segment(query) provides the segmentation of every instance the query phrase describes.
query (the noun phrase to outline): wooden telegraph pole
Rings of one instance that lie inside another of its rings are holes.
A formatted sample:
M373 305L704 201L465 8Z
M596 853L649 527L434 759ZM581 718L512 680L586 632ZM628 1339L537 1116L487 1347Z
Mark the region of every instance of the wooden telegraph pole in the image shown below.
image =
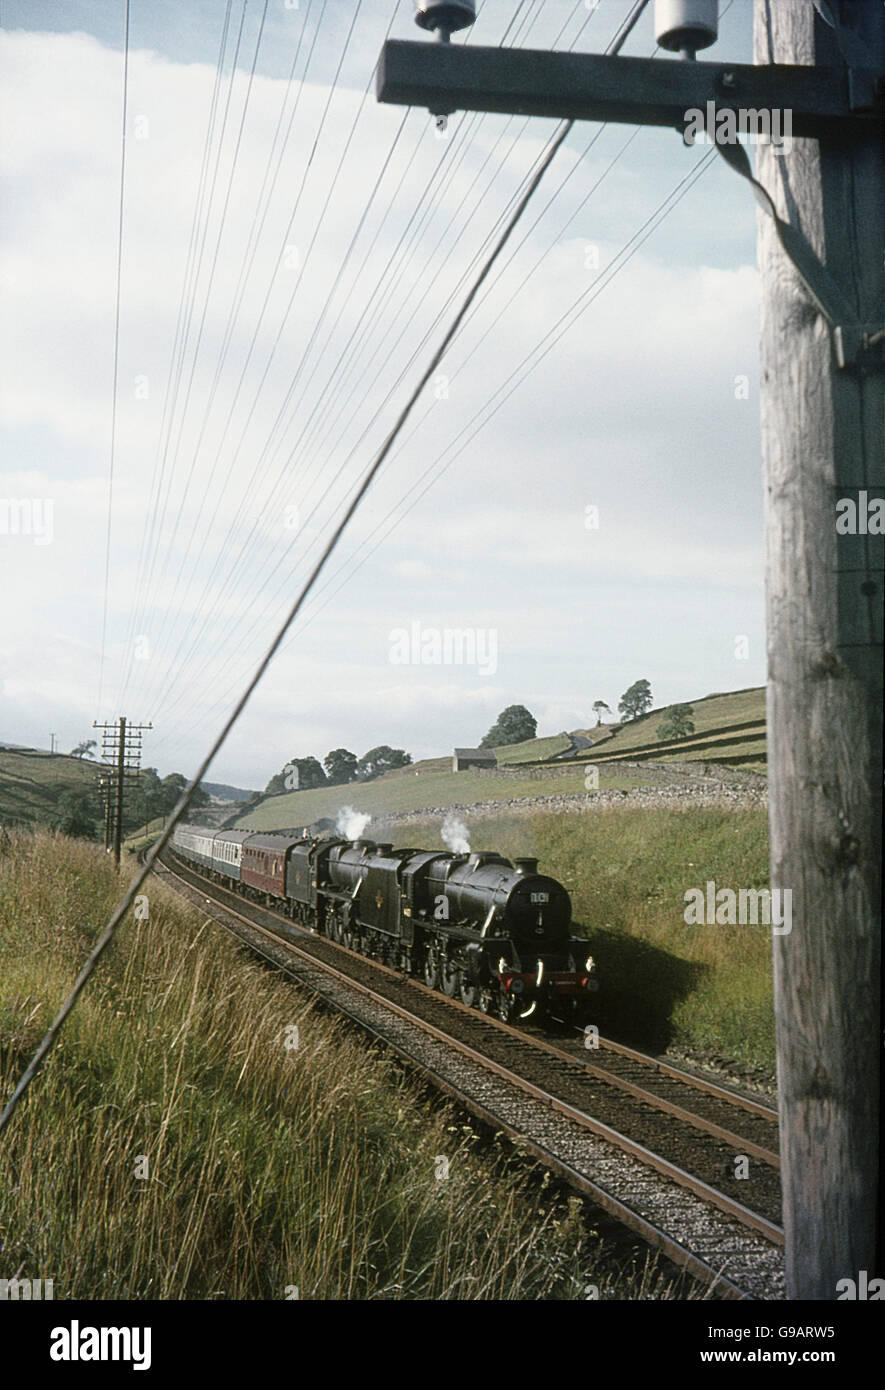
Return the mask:
M793 1298L834 1299L837 1281L876 1269L877 1179L880 1147L882 704L883 537L867 530L869 502L882 496L885 375L873 356L839 367L828 326L810 303L779 242L773 220L759 211L759 262L762 274L762 435L766 509L769 753L772 884L793 888L794 931L773 941L788 1289ZM798 226L871 336L883 329L883 217L885 205L881 127L797 142L788 158L761 147L756 175L774 199L781 217ZM839 32L821 21L812 5L755 0L756 62L832 66L839 62ZM881 4L854 3L841 5L845 36L865 47L871 64L885 52L885 12ZM837 534L837 506L849 530Z
M755 0L755 64L709 63L387 41L378 68L379 100L427 107L438 116L464 109L686 127L690 110L730 112L738 130L751 131L760 112L790 115L790 151L760 144L755 192L766 209L759 214L759 258L763 284L762 399L768 625L768 711L772 886L792 893L792 931L774 938L775 996L788 1293L793 1299L836 1299L839 1281L881 1276L880 1126L882 1033L881 916L883 551L882 520L885 402L883 284L883 73L885 8L865 0ZM656 0L657 41L689 58L716 38L715 0ZM443 37L470 22L470 0L420 0L418 21ZM733 168L753 182L745 151L733 140L719 150Z
M151 724L141 725L128 724L124 716L111 723L93 723L93 727L102 730L102 751L104 763L112 763L114 772L113 781L108 777L103 779L105 794L105 849L112 845L115 863L119 867L121 853L123 808L126 777L137 777L140 769L142 731L153 728Z

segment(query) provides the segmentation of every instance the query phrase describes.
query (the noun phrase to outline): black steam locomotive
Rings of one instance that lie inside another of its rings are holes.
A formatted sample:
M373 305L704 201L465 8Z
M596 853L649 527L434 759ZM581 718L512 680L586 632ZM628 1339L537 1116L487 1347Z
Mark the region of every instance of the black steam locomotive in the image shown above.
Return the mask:
M281 908L292 920L409 974L422 975L427 985L508 1022L533 1016L581 1022L599 985L587 941L571 936L571 903L566 889L553 878L538 873L536 859L509 860L494 852L459 854L394 847L365 840L223 831L180 825L173 838L175 853L204 873L254 899Z

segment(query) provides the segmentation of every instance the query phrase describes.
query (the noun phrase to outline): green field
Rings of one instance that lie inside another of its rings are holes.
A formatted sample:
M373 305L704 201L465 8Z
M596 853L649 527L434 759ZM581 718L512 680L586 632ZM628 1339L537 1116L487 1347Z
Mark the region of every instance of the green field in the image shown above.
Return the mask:
M761 687L725 694L715 695L692 701L694 734L685 740L684 756L686 760L695 756L708 761L714 761L714 754L708 750L692 754L690 747L691 741L707 733L723 743L717 751L724 754L734 733L749 734L757 730L759 737L751 746L751 751L757 751L757 746L765 750L765 688ZM657 709L624 725L610 737L599 751L604 758L629 757L632 751L658 744L657 729L664 716L664 709ZM738 730L733 726L749 726ZM672 757L679 757L678 751Z
M36 750L12 751L0 749L0 824L9 826L51 823L56 812L58 799L65 791L94 791L96 816L100 809L98 786L99 767L95 762Z
M499 765L514 764L549 759L571 747L571 741L567 733L563 732L556 735L530 740L520 743L500 747L495 750L497 759Z
M3 1138L0 1155L0 1277L53 1278L55 1299L311 1299L580 1300L592 1282L602 1298L666 1298L698 1295L680 1282L668 1283L655 1264L613 1250L545 1175L530 1182L501 1136L484 1137L358 1031L322 1009L154 879L148 887L149 918L125 922ZM0 1088L8 1096L131 874L131 865L119 875L98 847L57 837L13 832L0 839Z
M338 787L324 787L274 796L246 812L236 823L238 827L265 830L301 827L323 817L334 818L344 805L377 816L428 808L497 801L505 798L584 793L584 761L573 770L539 779L520 777L485 776L471 772L446 772L426 773L416 769L403 769L366 783L356 783ZM600 772L599 789L628 790L643 783L640 775L612 773L608 776Z

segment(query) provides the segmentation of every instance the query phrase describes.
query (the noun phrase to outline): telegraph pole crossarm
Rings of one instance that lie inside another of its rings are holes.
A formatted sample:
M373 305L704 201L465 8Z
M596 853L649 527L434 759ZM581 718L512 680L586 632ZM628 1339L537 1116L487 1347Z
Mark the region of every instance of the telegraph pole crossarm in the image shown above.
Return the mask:
M93 721L93 728L102 730L102 757L105 764L112 764L114 776L100 779L105 801L105 849L113 848L115 863L119 867L121 852L124 796L126 782L138 777L140 769L142 732L152 728L152 724L132 725L123 716L109 724Z
M793 135L821 138L885 120L882 70L781 64L729 64L492 47L430 44L418 41L388 40L383 46L377 72L376 98L383 103L426 107L434 114L474 111L668 127L683 130L686 110L706 110L709 101L720 111L734 111L738 121L741 112L785 108L791 110Z

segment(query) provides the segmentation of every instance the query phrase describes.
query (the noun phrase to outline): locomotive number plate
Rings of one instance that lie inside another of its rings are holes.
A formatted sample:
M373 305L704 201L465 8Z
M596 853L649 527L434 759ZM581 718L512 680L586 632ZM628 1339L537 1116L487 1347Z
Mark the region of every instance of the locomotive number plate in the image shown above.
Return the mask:
M530 900L532 904L541 904L549 902L549 894L545 892L536 892L530 894Z

